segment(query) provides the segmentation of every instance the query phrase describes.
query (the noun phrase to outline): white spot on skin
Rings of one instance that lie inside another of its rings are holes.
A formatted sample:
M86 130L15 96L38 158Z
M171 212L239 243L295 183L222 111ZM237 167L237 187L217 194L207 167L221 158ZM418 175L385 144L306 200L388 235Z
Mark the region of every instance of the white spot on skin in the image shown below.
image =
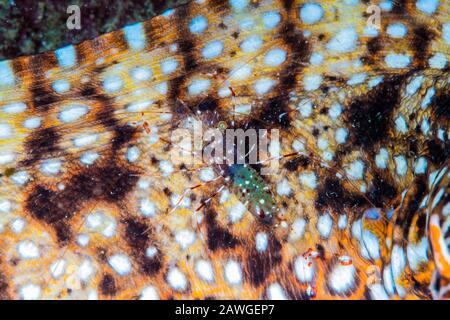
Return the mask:
M396 171L399 176L405 176L407 172L408 168L408 164L406 158L403 156L395 156L394 159L396 166Z
M407 94L411 96L415 94L422 84L424 77L422 76L418 76L411 80L411 82L407 85L406 90Z
M207 182L212 180L215 178L215 174L212 168L205 168L200 171L200 173L199 177L201 181Z
M425 95L421 104L421 108L424 109L428 106L431 101L431 100L435 93L435 91L434 87L430 87L432 88L428 89L426 94Z
M75 147L80 148L88 146L96 142L98 138L98 134L83 134L83 135L76 137L78 138L73 139L73 143Z
M113 270L121 276L123 276L128 275L131 271L132 267L130 262L127 256L123 254L116 254L112 256L108 259L109 266L110 265L113 269Z
M107 77L106 77L103 82L103 88L104 88L106 92L111 93L115 92L119 90L123 87L124 83L121 77L117 75L111 75Z
M439 0L419 0L416 2L416 6L419 10L427 15L431 15L435 12L439 5Z
M185 229L186 230L182 230L176 233L175 238L176 242L179 244L183 251L184 250L185 250L191 246L195 241L195 233L192 232L192 231Z
M23 122L23 126L27 129L35 129L39 127L40 127L41 123L41 119L38 117L33 117L28 119L27 119Z
M319 88L321 84L323 79L321 75L317 75L313 74L314 75L305 75L303 79L303 83L304 89L308 91L312 91L317 89Z
M403 134L408 132L408 129L406 121L402 115L400 115L395 121L396 126L396 130L401 133L403 133Z
M329 110L329 114L332 119L335 120L341 115L342 111L342 106L338 103L333 103Z
M264 58L264 63L270 67L274 67L278 66L283 63L286 59L286 51L280 48L276 48L267 52Z
M322 137L319 137L317 141L317 145L320 150L324 150L328 148L328 140L325 138L321 136Z
M53 90L57 92L58 93L62 93L67 92L70 88L70 82L64 79L60 79L53 82L52 85Z
M387 294L383 285L376 283L369 286L370 294L372 300L389 300L389 296Z
M59 63L60 67L66 68L73 67L76 63L76 53L75 49L73 45L71 45L55 50L55 54Z
M185 291L188 285L188 282L185 276L177 267L172 267L168 273L167 277L167 281L171 287L175 290L180 291Z
M157 248L153 246L146 248L146 256L149 258L154 258L158 252Z
M410 56L404 54L390 53L386 55L385 60L386 63L388 67L393 68L404 68L408 66L410 64L411 60Z
M233 260L230 260L226 263L224 273L225 271L225 278L228 283L232 285L237 285L241 284L242 280L242 271L240 266L239 263Z
M367 74L363 73L357 73L359 74L354 74L347 82L347 84L352 86L363 83L365 80L367 76Z
M56 159L51 159L46 161L45 161L41 164L40 169L41 172L46 175L55 175L59 173L62 165L61 161Z
M292 229L291 232L289 236L290 240L294 241L299 239L303 237L305 231L306 223L305 219L301 218L298 218L292 223L291 228Z
M348 132L347 129L343 128L338 128L336 131L335 137L336 141L338 144L342 144L346 142L348 136Z
M166 160L164 160L160 162L160 169L163 174L163 176L168 176L174 171L174 167L173 167L172 163Z
M240 221L243 216L247 211L247 209L241 202L237 202L234 206L232 206L228 209L228 213L230 221L233 223Z
M391 24L387 27L386 31L391 37L396 38L402 38L406 36L408 30L407 30L406 26L402 23L393 23L395 24Z
M5 61L0 61L0 75L1 73L0 82L0 86L7 86L14 85L15 79L15 77L13 71L11 67L11 63L10 59Z
M20 295L23 300L38 300L41 296L41 289L38 285L30 283L31 284L27 284L21 287L19 291Z
M93 274L94 276L95 271L94 267L91 261L87 259L85 259L80 265L80 266L77 273L80 280L85 281L89 280L89 279Z
M324 60L322 55L318 53L314 52L311 56L310 61L311 64L316 65L321 65L323 63L323 59Z
M302 256L298 256L295 261L294 264L295 273L298 280L303 283L311 282L313 279L315 271L315 268L314 263L310 263L309 259L304 259L306 258Z
M332 290L338 294L344 294L347 290L351 289L354 284L355 278L356 270L353 264L345 265L338 263L333 269L330 274L328 282Z
M213 268L210 262L205 260L200 260L196 262L195 268L196 272L202 280L206 281L207 282L213 282L215 277L214 273Z
M342 214L339 216L338 223L338 228L341 230L345 229L347 225L347 219L348 219L346 214Z
M279 283L274 283L267 287L267 295L270 300L287 300L287 296L286 296L285 292Z
M9 153L5 153L7 154L0 154L0 165L9 164L7 163L13 162L15 158L15 154Z
M317 224L317 228L321 237L325 238L326 240L330 235L332 230L333 222L332 218L331 217L328 213L325 213L318 218Z
M282 181L277 184L277 191L278 195L283 196L288 196L291 194L292 190L287 179L283 179Z
M383 277L384 287L386 288L387 292L389 295L393 295L394 293L394 284L392 274L392 269L390 265L386 265L383 271Z
M266 233L262 232L258 232L256 235L255 240L255 246L258 252L263 252L267 249L268 243L268 237Z
M262 46L263 42L262 38L258 35L252 35L245 39L240 45L241 50L246 53L251 53L257 51Z
M371 258L376 260L380 258L380 247L378 238L369 230L364 229L362 233L362 239L364 243L364 245L368 253Z
M162 62L161 63L161 70L163 73L164 74L170 74L174 72L177 69L178 65L178 61L171 59L170 59Z
M189 25L189 28L190 32L195 33L203 33L206 29L208 26L208 19L205 17L201 15L199 15L192 19Z
M346 172L351 180L358 180L363 178L364 170L364 164L363 162L359 160L355 160L354 162L350 163L349 168L346 169Z
M27 109L27 105L25 103L21 102L14 102L16 103L11 103L4 106L3 107L3 111L6 113L10 113L15 114L20 113L26 110Z
M11 126L11 125L4 123L0 123L0 139L8 139L12 137L13 135L13 129Z
M39 249L36 245L35 243L30 240L24 240L18 243L17 250L19 254L22 259L36 259L40 257L40 253Z
M302 185L311 189L315 189L317 185L317 180L316 176L314 172L306 172L299 175L299 180L302 184Z
M251 76L252 74L252 68L248 65L239 63L234 67L230 73L230 79L235 80L244 80ZM230 90L227 88L226 88L226 89Z
M237 11L242 11L248 4L248 0L230 0L230 4L236 12Z
M24 228L26 223L24 219L20 218L16 218L18 219L14 219L11 223L11 228L14 233L18 234L22 232Z
M442 37L444 41L447 45L450 45L450 22L449 22L442 24Z
M146 67L136 67L130 71L131 77L136 81L145 81L150 79L152 75L152 70Z
M51 270L49 270L53 278L56 279L60 278L63 274L64 276L66 265L66 261L62 259L60 259L51 264L50 269Z
M299 110L302 116L302 117L306 118L310 116L312 112L313 106L311 102L306 100L304 100L300 102L297 108L297 110Z
M263 23L265 27L265 28L269 30L274 28L278 25L281 20L281 18L280 14L276 11L268 11L270 12L266 12L262 15Z
M90 239L88 235L84 234L82 234L77 237L77 241L78 245L80 245L82 247L86 247L89 243Z
M262 95L268 93L272 88L275 84L275 81L269 78L262 78L264 79L257 80L254 85L254 88L255 90L258 95Z
M328 50L333 51L337 53L342 53L349 52L353 51L356 47L358 38L358 35L355 28L351 27L339 31L335 36L326 46Z
M90 151L85 153L80 157L80 160L83 164L88 165L92 165L96 160L99 156L98 153Z
M386 169L388 164L389 156L388 152L385 148L381 148L379 152L376 156L375 158L376 166L381 169Z
M58 117L60 121L67 123L76 121L77 120L83 116L86 115L89 110L87 106L81 105L69 105L69 106L65 108L60 112Z
M324 12L324 11L320 4L316 3L306 3L301 7L300 12L300 17L304 24L313 24L321 20L323 16Z
M214 58L218 56L222 53L224 47L222 42L218 40L214 40L214 41L209 42L201 51L204 58L206 59L210 59Z
M423 237L419 243L417 244L408 244L407 249L407 256L410 267L413 271L417 271L421 263L428 261L428 255L427 257L428 247L428 241L426 237Z
M155 287L151 286L147 286L141 290L140 300L159 300L159 295Z
M140 201L140 206L139 208L143 216L148 217L155 217L156 215L156 208L155 204L148 199L146 198L145 198Z
M188 91L189 95L197 95L205 91L209 88L211 84L210 80L204 79L196 79L192 81L188 88Z
M427 166L427 162L426 158L422 157L419 157L416 162L414 170L415 174L425 174L426 172Z
M137 51L141 50L145 48L146 39L145 38L145 32L142 23L137 23L132 25L124 27L123 30L125 38L131 50Z
M391 256L391 264L392 276L394 280L397 291L400 296L403 297L404 291L402 287L398 284L399 277L400 277L406 265L406 259L405 254L402 248L397 245L394 245Z
M136 162L140 155L140 150L135 146L133 146L128 148L126 158L127 156L127 160L131 163Z

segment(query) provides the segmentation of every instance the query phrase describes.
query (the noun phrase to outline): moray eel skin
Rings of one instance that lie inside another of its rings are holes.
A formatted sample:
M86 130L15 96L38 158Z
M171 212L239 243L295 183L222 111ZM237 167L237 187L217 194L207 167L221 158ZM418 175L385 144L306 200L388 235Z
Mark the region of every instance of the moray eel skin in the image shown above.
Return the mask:
M35 56L18 57L0 64L0 299L444 299L450 297L450 267L449 140L450 102L449 89L450 3L434 0L368 2L355 0L320 1L274 0L196 0L154 18L85 42ZM206 162L176 163L170 155L175 146L172 133L195 122L206 128L265 129L271 138L277 129L279 140L270 139L269 152L280 161L277 174L261 175L268 162L213 165ZM379 27L371 22L370 4L380 10Z

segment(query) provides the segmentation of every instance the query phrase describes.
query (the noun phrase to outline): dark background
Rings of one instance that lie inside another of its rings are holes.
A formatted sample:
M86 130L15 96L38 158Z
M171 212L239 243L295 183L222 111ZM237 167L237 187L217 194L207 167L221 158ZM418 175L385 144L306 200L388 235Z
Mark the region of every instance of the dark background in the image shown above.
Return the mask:
M24 55L32 55L59 48L69 44L75 44L121 28L132 23L144 21L168 9L173 8L189 1L190 0L142 0L138 1L110 0L49 0L45 1L27 0L0 0L0 60L9 59ZM66 25L67 18L71 15L66 13L68 5L79 5L81 13L81 30L69 30Z

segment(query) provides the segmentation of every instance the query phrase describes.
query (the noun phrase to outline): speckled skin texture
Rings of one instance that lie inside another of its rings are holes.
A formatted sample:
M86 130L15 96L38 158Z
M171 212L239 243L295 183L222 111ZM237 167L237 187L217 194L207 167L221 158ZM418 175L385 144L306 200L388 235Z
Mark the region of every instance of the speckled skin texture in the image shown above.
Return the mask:
M355 1L326 1L314 4L301 1L195 1L140 24L133 25L86 42L35 56L22 57L0 63L0 224L0 297L7 299L207 299L438 299L448 297L450 276L449 231L449 92L448 59L450 30L448 2L381 2L381 29L367 28L367 3ZM175 163L170 153L176 146L170 138L175 130L188 127L196 119L206 128L277 129L281 138L270 146L271 154L279 159L280 171L272 176L260 174L267 162L246 166ZM268 201L276 207L268 220L250 205L254 199ZM252 188L243 188L247 180Z

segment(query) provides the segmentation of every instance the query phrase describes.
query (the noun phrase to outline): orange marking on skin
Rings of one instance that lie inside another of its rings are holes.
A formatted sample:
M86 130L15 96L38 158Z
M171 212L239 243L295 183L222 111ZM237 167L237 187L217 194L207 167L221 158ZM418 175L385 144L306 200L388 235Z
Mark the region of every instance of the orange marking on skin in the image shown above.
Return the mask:
M440 274L445 277L450 279L450 263L445 254L447 249L443 240L441 229L439 225L439 218L437 215L433 215L430 219L430 239L433 249L434 256L437 268L439 269Z

